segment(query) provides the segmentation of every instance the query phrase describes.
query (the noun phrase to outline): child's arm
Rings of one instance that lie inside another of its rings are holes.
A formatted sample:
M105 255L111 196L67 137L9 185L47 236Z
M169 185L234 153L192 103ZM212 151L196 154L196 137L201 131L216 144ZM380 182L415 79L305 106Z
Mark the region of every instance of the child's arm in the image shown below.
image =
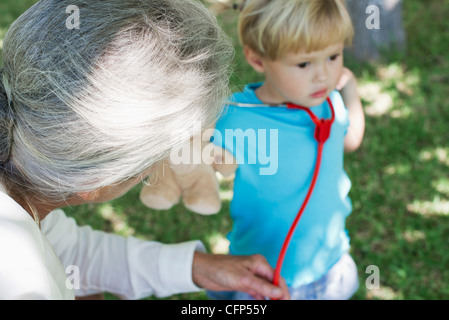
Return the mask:
M353 152L360 146L363 139L365 128L365 118L361 100L357 91L357 82L353 73L348 69L344 67L343 73L337 86L337 90L339 90L342 96L344 102L349 112L349 120L350 124L346 136L345 135L344 148L345 152Z

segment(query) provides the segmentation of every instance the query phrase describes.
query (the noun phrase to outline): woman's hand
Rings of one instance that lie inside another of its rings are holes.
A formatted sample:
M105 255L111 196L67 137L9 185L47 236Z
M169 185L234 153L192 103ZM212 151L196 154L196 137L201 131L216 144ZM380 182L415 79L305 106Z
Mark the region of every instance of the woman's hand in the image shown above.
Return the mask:
M207 289L217 291L242 291L247 293L256 299L263 299L268 298L282 300L287 300L290 298L286 284L284 279L280 279L279 287L272 284L274 274L274 270L268 263L264 257L260 255L244 256L235 256L225 255L207 254L195 251L192 270L194 283L198 286Z

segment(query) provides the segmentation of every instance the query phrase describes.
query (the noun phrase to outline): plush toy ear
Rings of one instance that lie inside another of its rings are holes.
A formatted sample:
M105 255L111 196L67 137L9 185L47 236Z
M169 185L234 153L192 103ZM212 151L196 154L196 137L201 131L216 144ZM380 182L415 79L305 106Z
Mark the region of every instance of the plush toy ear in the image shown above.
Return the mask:
M181 191L176 181L175 175L168 163L164 162L157 169L153 174L154 180L150 181L150 185L144 185L140 194L140 201L148 207L158 210L167 210L180 201Z
M231 153L225 149L215 145L211 144L213 145L213 149L214 159L212 165L215 170L219 172L225 177L229 177L234 174L238 166L237 161Z
M199 165L196 169L189 174L176 177L182 187L182 200L186 208L194 212L205 215L217 214L221 208L221 200L219 194L219 185L213 167L208 165Z

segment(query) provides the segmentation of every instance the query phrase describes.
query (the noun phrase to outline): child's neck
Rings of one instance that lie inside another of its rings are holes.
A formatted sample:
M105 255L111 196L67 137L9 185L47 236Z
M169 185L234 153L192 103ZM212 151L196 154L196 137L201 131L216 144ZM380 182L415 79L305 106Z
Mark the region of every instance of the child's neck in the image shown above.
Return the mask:
M279 104L283 104L287 101L285 101L278 95L272 89L265 81L263 84L254 91L257 98L262 102L266 104L275 105Z

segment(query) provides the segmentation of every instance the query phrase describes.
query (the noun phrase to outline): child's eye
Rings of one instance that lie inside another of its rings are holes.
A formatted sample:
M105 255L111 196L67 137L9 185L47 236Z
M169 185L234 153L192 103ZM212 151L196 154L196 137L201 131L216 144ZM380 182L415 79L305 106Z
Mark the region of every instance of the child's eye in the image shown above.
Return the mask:
M306 68L310 63L309 62L306 62L298 64L298 68L299 67L302 69Z
M334 61L338 58L340 54L336 54L331 56L330 55L329 60Z

